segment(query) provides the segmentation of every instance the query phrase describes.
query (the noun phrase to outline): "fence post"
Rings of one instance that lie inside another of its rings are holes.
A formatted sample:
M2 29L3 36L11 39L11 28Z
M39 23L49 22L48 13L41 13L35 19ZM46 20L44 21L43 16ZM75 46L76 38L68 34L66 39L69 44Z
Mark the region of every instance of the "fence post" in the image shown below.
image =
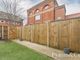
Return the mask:
M22 40L23 34L23 26L19 27L21 28L20 35L20 39L22 42L23 38Z
M2 39L4 39L4 26L2 26Z
M10 26L8 26L8 40L9 38L9 30Z
M48 21L46 22L47 26L47 44L48 48L50 44L49 37L50 39L50 35L49 32L50 34L49 29L49 25L50 21Z
M33 42L32 30L33 26L32 28L32 25L30 25L31 35L31 42Z

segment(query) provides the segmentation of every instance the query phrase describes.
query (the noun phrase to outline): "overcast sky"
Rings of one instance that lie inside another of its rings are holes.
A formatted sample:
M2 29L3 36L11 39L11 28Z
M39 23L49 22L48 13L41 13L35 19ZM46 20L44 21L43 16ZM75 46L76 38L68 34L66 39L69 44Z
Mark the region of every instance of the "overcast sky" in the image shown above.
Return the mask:
M67 15L76 13L80 13L80 0L57 0L58 4L61 5L65 4L66 8L66 13Z

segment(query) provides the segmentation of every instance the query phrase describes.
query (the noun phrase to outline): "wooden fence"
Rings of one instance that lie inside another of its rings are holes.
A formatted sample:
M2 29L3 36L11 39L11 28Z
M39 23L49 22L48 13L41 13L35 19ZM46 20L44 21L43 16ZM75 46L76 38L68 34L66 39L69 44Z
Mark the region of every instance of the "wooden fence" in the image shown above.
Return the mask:
M20 34L20 28L22 27L10 25L0 25L0 39L6 39L4 40L11 39L18 39Z
M27 41L30 41L31 42L40 44L49 46L55 48L62 49L66 48L70 48L71 52L72 51L80 52L80 19L69 19L71 20L62 21L50 22L42 24L38 24L32 25L24 26L22 30L22 38Z
M18 39L20 34L18 33L20 33L20 29L18 29L22 27L16 26L10 25L12 26L8 26L8 39Z

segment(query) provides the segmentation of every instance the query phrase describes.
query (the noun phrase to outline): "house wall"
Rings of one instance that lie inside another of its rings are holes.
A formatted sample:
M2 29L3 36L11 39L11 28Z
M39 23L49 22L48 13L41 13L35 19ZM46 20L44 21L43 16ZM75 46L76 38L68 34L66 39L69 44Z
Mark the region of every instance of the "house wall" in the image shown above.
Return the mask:
M64 20L65 18L65 11L66 13L65 8L64 6L56 8L55 9L55 20Z
M61 16L63 20L65 17L64 16L65 12L65 8L63 7L59 9L53 8L55 7L59 7L56 1L54 5L54 1L50 0L51 1L48 0L46 1L44 1L37 5L33 7L27 11L28 13L28 24L32 24L43 23L47 21L54 21L56 17L57 18L57 16ZM36 14L35 15L36 10L39 10L38 14L40 14L40 20L37 20L36 22L35 18ZM48 6L48 8L46 10L45 7ZM57 13L58 11L58 15ZM56 13L56 16L55 15Z

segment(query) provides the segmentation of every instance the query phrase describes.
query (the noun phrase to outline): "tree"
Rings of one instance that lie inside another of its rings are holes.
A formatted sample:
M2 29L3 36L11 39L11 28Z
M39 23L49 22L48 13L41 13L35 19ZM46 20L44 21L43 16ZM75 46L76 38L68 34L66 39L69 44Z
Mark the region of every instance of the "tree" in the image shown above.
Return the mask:
M7 14L7 18L10 20L16 20L14 21L18 20L15 18L18 17L18 16L22 18L22 17L21 13L25 11L24 10L23 8L19 6L19 3L23 0L0 0L0 5L3 12L4 10Z

